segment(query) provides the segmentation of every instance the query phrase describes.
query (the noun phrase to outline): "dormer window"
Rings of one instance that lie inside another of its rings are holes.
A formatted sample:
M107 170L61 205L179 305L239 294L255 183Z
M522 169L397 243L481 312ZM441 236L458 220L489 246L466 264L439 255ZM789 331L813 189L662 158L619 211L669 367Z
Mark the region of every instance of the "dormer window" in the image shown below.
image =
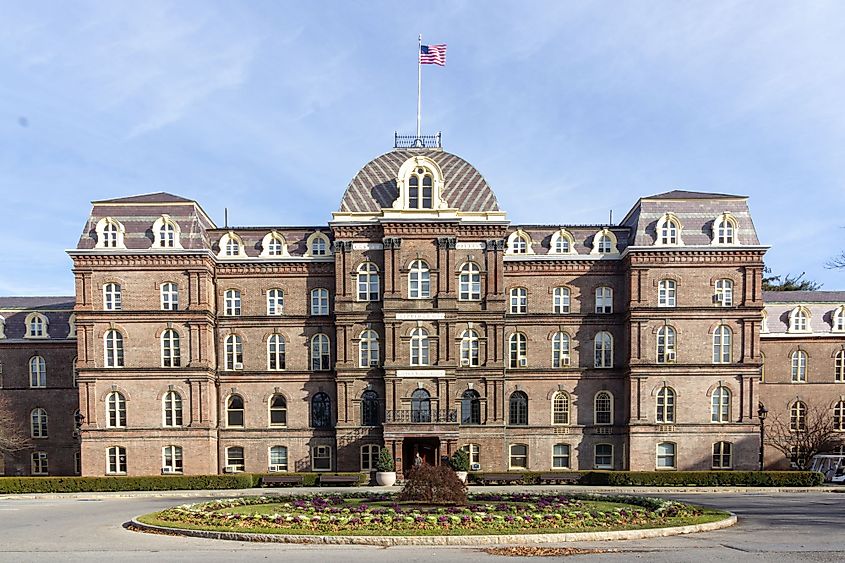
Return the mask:
M832 330L835 332L845 332L845 305L841 305L833 312L832 319Z
M6 338L5 331L5 322L6 322L4 317L0 316L0 339L2 339Z
M428 211L440 209L445 207L441 197L444 181L442 173L438 166L432 159L422 156L415 156L406 160L399 169L396 180L399 191L399 196L392 205L393 209L401 209L409 211Z
M72 312L68 319L68 334L67 339L73 339L77 338L76 317Z
M516 231L510 234L507 240L507 254L534 254L533 249L533 242L530 235L521 229L517 229Z
M262 250L260 257L264 258L271 257L276 257L289 256L286 241L282 235L276 231L271 231L262 239Z
M117 247L118 243L118 228L116 224L109 222L103 230L103 246L109 248L113 248Z
M657 239L656 244L664 246L675 246L681 244L681 233L682 227L679 219L673 213L665 213L656 224Z
M110 217L107 217L100 220L96 226L97 239L96 248L125 248L124 243L124 238L125 230L122 224L118 221Z
M237 256L240 251L240 246L238 241L230 238L227 242L225 248L225 256Z
M230 231L221 237L219 244L218 258L246 258L245 246L239 235L232 231Z
M738 244L736 235L737 227L736 219L729 213L723 213L714 220L713 235L713 244L720 245L731 245Z
M515 254L523 254L527 253L528 244L525 238L521 236L518 236L514 239L511 251Z
M327 235L320 231L315 231L306 239L306 256L317 257L324 257L332 254L329 239Z
M798 306L790 312L789 323L789 328L788 332L793 333L810 332L810 327L809 323L810 319L810 312L803 306Z
M556 254L567 254L574 253L574 239L570 233L563 228L552 235L550 243L550 252Z
M25 320L26 331L25 338L49 338L48 331L48 326L49 322L46 316L40 313L30 313Z
M327 254L327 241L322 237L318 237L312 242L311 251L312 255L317 256L323 256Z
M408 179L408 207L411 209L432 209L433 181L431 173L423 167L417 167Z
M609 255L618 253L616 235L606 227L594 235L593 240L593 247L590 254L605 254Z
M157 248L181 248L181 244L179 239L180 229L176 223L169 216L165 214L155 221L152 228L154 236L153 246Z

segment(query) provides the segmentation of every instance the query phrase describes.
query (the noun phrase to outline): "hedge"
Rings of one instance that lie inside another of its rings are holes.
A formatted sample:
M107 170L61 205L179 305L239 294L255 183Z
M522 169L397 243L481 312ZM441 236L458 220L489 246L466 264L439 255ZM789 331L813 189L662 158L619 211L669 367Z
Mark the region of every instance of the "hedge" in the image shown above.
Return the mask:
M242 489L258 487L262 474L238 473L221 475L195 475L120 477L81 477L77 476L59 477L0 477L0 494L33 493L65 493L88 492L131 491L205 490L222 489ZM315 486L320 474L335 475L359 475L359 483L363 484L369 481L369 474L353 472L351 473L285 473L285 475L303 475L303 486Z
M743 486L766 487L809 487L822 485L825 479L820 472L800 471L648 471L639 472L617 471L588 471L586 472L558 472L562 475L580 474L577 485L620 486ZM553 475L557 472L519 472L523 477L522 484L540 484L540 474ZM480 472L469 473L470 483L480 484L485 473Z

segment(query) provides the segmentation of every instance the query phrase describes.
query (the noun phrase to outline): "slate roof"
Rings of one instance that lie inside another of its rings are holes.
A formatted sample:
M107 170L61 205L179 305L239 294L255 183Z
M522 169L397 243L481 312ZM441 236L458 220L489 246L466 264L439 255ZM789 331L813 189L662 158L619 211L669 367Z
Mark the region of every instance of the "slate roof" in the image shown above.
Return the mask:
M73 309L75 301L75 296L45 296L41 297L37 296L33 297L25 296L10 296L6 297L0 296L0 310L21 309L31 310L46 309Z
M445 185L442 195L449 207L468 212L488 212L500 210L496 197L480 172L463 159L455 155L441 150L425 149L395 149L376 158L365 165L352 180L342 198L339 211L344 212L377 212L384 208L390 208L399 195L396 179L399 169L406 160L414 156L424 156L432 159L442 170L445 180Z
M642 198L645 199L746 199L747 196L734 195L728 194L702 192L682 190L674 190Z
M845 291L763 291L763 299L765 303L836 303L838 304L845 303Z
M154 192L156 193L142 194L119 198L95 201L91 203L97 204L108 203L193 203L193 200L165 192Z

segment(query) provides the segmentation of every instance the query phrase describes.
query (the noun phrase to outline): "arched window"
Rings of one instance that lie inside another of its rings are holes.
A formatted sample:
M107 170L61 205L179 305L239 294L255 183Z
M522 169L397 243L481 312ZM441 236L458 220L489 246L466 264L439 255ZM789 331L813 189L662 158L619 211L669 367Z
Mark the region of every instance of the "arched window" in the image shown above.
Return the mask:
M326 393L320 392L312 396L311 405L311 426L316 429L331 429L332 425L331 400Z
M162 367L180 367L181 363L180 342L180 336L174 329L167 329L161 333L161 357Z
M768 313L764 310L762 313L760 332L763 333L769 333L768 318Z
M512 314L523 314L527 313L527 289L522 287L519 287L510 289L510 308L509 312Z
M239 395L232 395L228 397L226 405L226 427L244 427L245 423L245 411L243 398Z
M162 469L167 472L172 473L183 473L183 454L182 447L173 445L162 447Z
M381 421L378 394L373 390L365 390L361 396L361 418L363 426L378 426Z
M527 367L527 339L525 334L517 332L510 335L509 340L509 367L514 368Z
M124 367L124 337L118 330L110 329L104 335L104 363L105 367Z
M790 314L790 319L788 332L792 333L801 332L810 332L810 313L804 306L799 306L792 310Z
M177 392L172 390L165 393L163 400L163 425L166 427L181 427L183 424L183 408L181 395Z
M31 411L31 438L48 438L48 419L46 411L42 408L36 408Z
M235 236L227 236L224 245L224 254L229 257L241 255L241 249L240 240Z
M733 305L733 281L729 279L720 279L715 282L715 288L714 301L717 306L730 307Z
M657 363L676 363L676 333L674 328L668 325L664 325L658 329L656 337L656 343L657 349L656 353L657 359Z
M835 382L840 383L845 382L845 349L837 351L835 358Z
M269 401L269 426L274 427L283 427L287 425L287 405L285 397L280 394L274 394Z
M79 381L78 356L75 356L72 361L72 382L74 387L79 387Z
M271 334L267 341L267 349L268 365L267 369L273 371L284 370L286 366L286 346L284 338L281 334Z
M29 363L30 387L33 388L42 388L46 387L46 363L43 357L37 355L30 358Z
M431 173L426 168L418 167L408 177L408 205L409 209L433 209L433 179Z
M359 346L360 350L359 359L359 367L365 368L378 367L380 360L379 340L377 333L373 330L366 330L360 334Z
M510 253L515 254L526 254L528 251L529 243L527 238L521 234L517 234L511 241L510 249Z
M613 336L608 332L601 332L597 333L594 342L594 367L599 368L613 368Z
M113 222L109 222L104 226L103 231L102 246L106 248L114 248L118 247L119 227Z
M408 276L409 282L409 299L422 299L430 297L430 272L428 264L422 260L415 260L411 264Z
M26 326L26 338L49 338L48 327L49 322L46 316L40 313L30 313L26 318L25 322Z
M658 307L676 307L677 283L673 280L663 279L658 282Z
M236 289L229 289L224 292L224 315L229 316L241 316L241 292Z
M552 404L552 423L556 425L570 425L570 398L568 394L562 391L558 391L553 395Z
M672 442L661 442L657 444L656 453L656 469L676 469L676 444Z
M357 274L357 295L358 301L378 301L380 293L379 285L379 272L377 266L371 262L364 262L358 267Z
M225 338L224 345L225 362L224 363L225 370L243 370L243 345L242 338L238 335L230 334Z
M593 248L591 253L596 254L614 254L617 252L615 235L607 229L603 229L593 236Z
M729 442L721 441L713 444L712 453L712 465L713 469L732 469L732 444Z
M515 391L510 395L509 402L509 425L515 425L524 426L528 425L528 397L526 393L522 391Z
M574 253L574 239L568 231L562 229L552 234L550 242L550 251L555 254L567 254Z
M68 318L68 332L67 339L76 339L77 337L76 317L73 312ZM2 325L3 321L0 321L0 338L3 338L3 327Z
M807 381L807 353L801 350L793 352L791 356L791 382L796 383L802 383Z
M553 290L553 312L557 314L563 314L570 313L570 292L569 288L563 287L555 287Z
M656 422L666 424L673 424L675 421L675 393L673 389L668 387L663 387L657 392L656 403Z
M96 228L98 235L96 248L124 248L124 228L122 224L111 218L104 218L99 221Z
M426 366L430 365L429 348L429 335L427 330L423 328L417 328L411 331L410 348L411 366Z
M468 389L461 395L461 424L466 425L477 425L481 424L481 403L479 394L476 390Z
M845 332L845 305L841 305L833 312L832 319L832 330L835 332Z
M225 458L226 466L225 470L227 473L240 472L245 471L245 463L244 448L239 446L226 447L225 454Z
M284 306L284 294L282 289L269 289L267 293L267 316L279 316L283 314Z
M125 428L127 423L126 416L126 402L124 397L120 392L114 391L107 395L105 403L106 405L106 428Z
M411 396L411 421L415 423L428 423L432 421L431 412L431 404L430 395L427 390L419 388L414 390Z
M308 238L307 243L308 252L310 256L316 257L329 256L329 240L322 232L315 232Z
M665 215L658 223L658 241L660 245L675 245L679 244L680 238L679 234L681 229L680 225L677 219L670 215Z
M467 262L461 268L459 275L459 300L481 300L481 276L479 267L475 263Z
M594 424L599 425L613 425L613 399L611 393L607 391L599 391L594 398Z
M835 431L840 432L845 432L845 400L840 400L834 405L833 412L833 426Z
M726 423L730 422L731 392L727 387L719 386L713 392L711 398L711 422L716 423Z
M806 427L807 405L801 400L794 402L790 409L790 430L794 432L801 432L806 431L807 427Z
M570 338L568 334L564 332L556 332L552 338L552 368L562 368L570 365Z
M125 474L127 471L127 461L126 448L121 446L112 446L107 449L107 474Z
M316 288L311 290L311 315L316 316L324 316L329 315L329 293L328 289L322 288Z
M160 291L161 303L161 309L164 310L174 311L178 310L178 287L176 283L168 282L161 285Z
M360 463L360 471L375 471L380 450L380 446L376 444L366 444L361 447L360 452L361 456Z
M611 314L613 311L613 291L611 287L602 286L595 289L595 312L599 314Z
M177 230L175 225L169 220L163 220L158 229L158 246L165 248L173 248L177 246Z
M720 325L713 331L713 364L724 364L731 363L732 355L732 331L727 325Z
M281 472L288 471L288 449L284 446L272 446L269 450L269 456L268 463L270 472Z
M725 213L718 216L714 222L714 243L718 245L732 245L737 243L736 236L736 232L737 228L736 221L730 214Z
M480 365L479 352L479 338L478 334L475 330L469 329L463 332L461 336L460 351L460 358L461 366L466 367L476 367Z
M263 238L261 243L262 251L259 256L263 258L272 258L285 256L289 256L285 239L281 234L275 231L272 231Z
M331 369L330 344L328 335L324 334L317 334L311 338L311 369L314 371L325 371Z
M267 244L266 249L268 256L281 256L283 252L284 244L278 237L271 237Z
M103 294L104 310L122 310L122 305L121 286L116 283L108 283L103 285Z

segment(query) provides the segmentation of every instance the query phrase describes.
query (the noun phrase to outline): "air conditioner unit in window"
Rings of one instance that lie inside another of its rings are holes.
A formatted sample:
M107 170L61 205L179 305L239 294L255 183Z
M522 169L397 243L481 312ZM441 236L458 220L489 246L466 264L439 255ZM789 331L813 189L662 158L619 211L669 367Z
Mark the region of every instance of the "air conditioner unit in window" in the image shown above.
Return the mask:
M463 366L470 366L470 359L468 358L462 358L460 363L462 367Z
M481 466L480 463L472 463L470 466L470 470L473 471L479 471L481 470Z
M276 465L269 465L269 472L282 472L287 470L285 465L278 464Z
M235 362L233 368L234 366L234 370L243 370L244 368L244 366L242 362Z
M527 367L527 358L525 357L520 357L518 363L519 367Z
M172 467L162 467L161 472L163 475L168 474L173 474L177 473L176 468Z
M224 473L234 473L241 472L242 470L241 466L235 465L228 465L224 467Z
M370 367L378 367L379 363L378 360L371 360L370 363Z
M676 361L676 353L674 350L670 350L666 352L666 362L669 363L675 363Z

